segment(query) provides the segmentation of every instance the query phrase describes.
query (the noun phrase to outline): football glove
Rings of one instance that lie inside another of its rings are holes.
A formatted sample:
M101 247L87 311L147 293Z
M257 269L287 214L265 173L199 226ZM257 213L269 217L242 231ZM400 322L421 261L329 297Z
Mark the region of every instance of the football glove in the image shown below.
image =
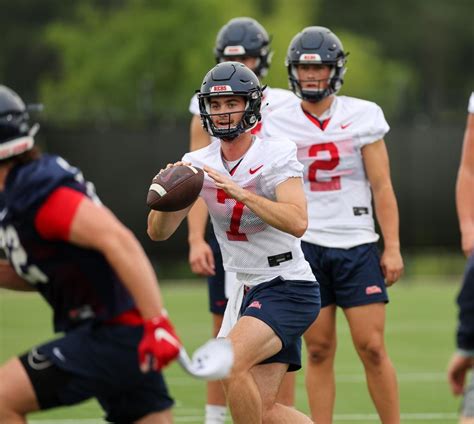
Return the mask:
M143 337L138 347L139 362L142 372L147 372L151 370L159 371L178 356L181 348L181 343L171 323L168 318L166 313L161 315L144 321L144 332Z

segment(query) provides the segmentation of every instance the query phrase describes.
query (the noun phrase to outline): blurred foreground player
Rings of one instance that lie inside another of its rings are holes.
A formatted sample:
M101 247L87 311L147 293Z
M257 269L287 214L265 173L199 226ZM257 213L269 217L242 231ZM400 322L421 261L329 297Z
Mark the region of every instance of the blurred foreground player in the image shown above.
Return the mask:
M30 128L25 104L13 91L0 85L0 243L8 260L0 261L0 287L21 291L39 291L53 309L54 330L65 334L60 338L36 347L22 355L11 359L0 367L0 423L24 423L27 414L34 411L75 404L95 396L107 414L107 420L118 423L172 423L171 409L173 402L160 372L150 372L150 366L158 371L178 355L180 343L164 311L160 291L153 269L137 240L97 198L92 184L84 180L80 171L58 156L41 155L35 146L33 136L39 126ZM165 336L155 338L158 333Z
M474 248L474 91L470 98L468 109L468 115L464 139L462 156L457 178L456 195L456 203L462 239L462 249L465 255L469 258L466 267L463 284L458 297L459 319L457 334L457 351L453 356L448 368L448 378L452 392L456 395L464 394L464 398L460 421L461 424L474 424L474 382L471 375L471 384L464 390L467 375L474 365L474 258L473 254Z

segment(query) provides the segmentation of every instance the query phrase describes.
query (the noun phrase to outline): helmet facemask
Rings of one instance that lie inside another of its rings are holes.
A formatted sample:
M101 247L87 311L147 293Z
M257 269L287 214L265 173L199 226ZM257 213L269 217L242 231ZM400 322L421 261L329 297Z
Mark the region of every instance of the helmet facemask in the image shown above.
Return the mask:
M309 82L310 80L300 80L298 76L297 65L306 64L309 62L287 63L290 89L300 98L309 102L314 103L318 102L329 96L338 92L342 85L343 81L343 76L346 70L345 67L345 59L341 59L336 63L317 63L330 66L331 70L328 79L312 80L310 81L318 84L321 86L324 82L328 82L324 88L309 88L303 89L301 82Z
M199 103L201 114L201 119L203 127L211 136L216 137L225 141L232 141L241 134L250 131L256 126L260 119L261 90L259 88L252 91L247 94L237 93L204 94L199 94ZM211 106L211 99L218 96L237 96L242 97L246 100L244 110L229 112L212 113ZM228 122L228 126L216 125L213 119L219 116L227 117L223 120ZM232 114L243 114L241 118L236 124L232 122Z

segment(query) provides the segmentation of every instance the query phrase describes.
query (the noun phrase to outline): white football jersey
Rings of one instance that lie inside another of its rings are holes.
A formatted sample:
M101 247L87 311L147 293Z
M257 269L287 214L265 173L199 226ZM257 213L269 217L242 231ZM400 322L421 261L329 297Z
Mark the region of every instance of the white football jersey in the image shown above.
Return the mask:
M470 97L469 101L468 110L469 113L474 113L474 92L473 92Z
M364 243L375 242L379 237L374 228L371 188L365 172L361 150L366 145L383 139L389 128L380 107L372 102L344 96L336 96L331 107L331 117L321 122L303 111L300 103L274 112L265 120L262 131L263 136L276 137L284 135L296 143L298 150L298 158L304 166L304 175L305 191L307 196L309 225L307 231L303 237L304 241L322 246L340 248L350 248Z
M212 179L205 174L203 188L200 195L206 202L211 218L214 230L222 252L224 270L238 273L238 279L249 285L257 284L281 276L286 279L315 281L308 263L304 258L299 239L267 224L242 203L228 197L222 189L218 189ZM292 177L302 178L303 167L296 158L296 145L287 139L281 137L274 140L265 140L255 137L254 142L241 161L230 174L223 162L220 143L212 143L206 147L186 154L182 160L201 168L207 165L228 176L240 186L268 199L276 201L276 186Z
M282 107L286 107L292 104L299 104L300 100L293 92L283 89L266 87L263 93L262 104L261 108L262 120L252 132L252 134L258 134L265 118L268 115L272 112ZM200 115L199 104L197 94L195 94L190 101L189 110L193 115ZM212 141L217 141L217 138L211 137Z

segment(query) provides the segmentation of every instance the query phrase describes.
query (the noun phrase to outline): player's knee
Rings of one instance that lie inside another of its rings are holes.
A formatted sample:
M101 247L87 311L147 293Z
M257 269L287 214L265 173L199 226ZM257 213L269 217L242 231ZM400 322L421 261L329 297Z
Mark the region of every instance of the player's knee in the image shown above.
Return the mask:
M311 342L307 344L308 359L311 363L316 364L322 363L329 360L332 360L334 357L336 349L336 340L326 340L328 341L315 342L313 343Z
M387 355L384 346L382 342L368 341L370 342L362 343L358 344L356 347L361 357L365 364L373 366L380 366L385 359Z

